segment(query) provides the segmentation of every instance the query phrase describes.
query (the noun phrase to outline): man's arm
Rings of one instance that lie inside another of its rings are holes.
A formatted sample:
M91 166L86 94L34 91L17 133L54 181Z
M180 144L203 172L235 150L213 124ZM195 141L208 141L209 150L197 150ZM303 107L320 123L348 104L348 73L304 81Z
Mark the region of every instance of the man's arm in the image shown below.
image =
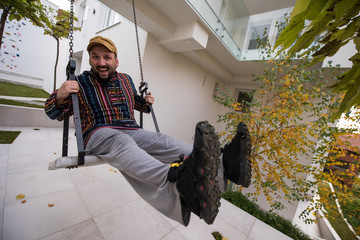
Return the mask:
M64 101L71 93L78 93L79 89L79 86L77 81L65 81L58 90L56 96L56 107L59 107Z
M51 120L52 119L56 119L60 121L64 119L65 114L68 113L71 115L73 114L71 98L69 97L71 93L76 93L79 91L79 87L77 81L67 81L62 84L60 88L51 94L50 97L46 100L45 107L45 112Z

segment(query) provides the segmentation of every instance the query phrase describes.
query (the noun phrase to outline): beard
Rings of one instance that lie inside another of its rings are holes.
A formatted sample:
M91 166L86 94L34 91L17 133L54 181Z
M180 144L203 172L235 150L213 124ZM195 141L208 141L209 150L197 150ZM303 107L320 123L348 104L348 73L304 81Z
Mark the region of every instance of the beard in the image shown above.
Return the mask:
M108 76L105 78L101 77L99 73L99 70L92 68L91 67L91 71L101 83L104 83L102 84L109 82L111 78L112 79L115 75L115 71L111 71L110 69Z

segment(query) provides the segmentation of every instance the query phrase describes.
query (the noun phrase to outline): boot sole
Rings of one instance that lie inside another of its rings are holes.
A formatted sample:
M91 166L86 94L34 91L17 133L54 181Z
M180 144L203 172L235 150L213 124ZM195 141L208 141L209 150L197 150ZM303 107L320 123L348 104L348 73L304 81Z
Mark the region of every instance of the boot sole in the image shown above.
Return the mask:
M212 224L214 221L218 213L220 205L220 194L219 185L216 179L218 169L220 152L219 147L220 145L217 136L214 131L214 127L210 125L207 121L197 123L194 145L194 156L197 162L197 174L196 178L197 196L195 196L199 199L200 213L199 217L204 220L207 224Z

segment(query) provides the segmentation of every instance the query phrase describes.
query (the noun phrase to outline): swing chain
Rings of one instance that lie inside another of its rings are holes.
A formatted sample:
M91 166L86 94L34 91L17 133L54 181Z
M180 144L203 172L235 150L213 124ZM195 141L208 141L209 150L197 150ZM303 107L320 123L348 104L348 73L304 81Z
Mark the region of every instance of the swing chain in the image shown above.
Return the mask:
M141 79L141 85L143 85L144 81L143 72L141 56L140 45L139 43L138 28L136 16L135 4L134 0L132 0L133 13L135 28L136 37L137 43L138 55L140 71Z
M69 43L69 52L70 54L69 59L71 60L73 56L73 35L74 19L74 0L71 0L70 9L70 21L69 38L70 42Z
M138 27L137 23L136 14L135 2L136 1L132 0L133 13L135 29L137 45L138 53L139 64L141 77L141 80L139 88L141 95L142 99L144 96L144 94L147 95L148 85L144 80L142 64L140 47L139 40L138 31ZM152 105L149 106L151 112L156 131L159 132L160 132ZM141 103L140 110L140 126L143 127L143 106Z

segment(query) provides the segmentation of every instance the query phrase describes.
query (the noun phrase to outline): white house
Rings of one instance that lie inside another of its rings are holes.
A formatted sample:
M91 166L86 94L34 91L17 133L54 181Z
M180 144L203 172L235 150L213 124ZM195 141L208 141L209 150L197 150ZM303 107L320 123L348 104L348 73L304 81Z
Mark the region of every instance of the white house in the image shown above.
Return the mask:
M252 74L262 72L262 65L251 60L258 58L255 40L258 34L262 34L264 27L269 30L269 39L274 42L277 34L275 24L286 13L290 12L296 0L165 0L135 0L137 22L139 26L139 43L145 80L149 85L149 90L155 97L154 108L161 132L191 143L196 123L201 120L207 120L221 131L223 126L217 122L217 116L225 110L212 99L217 87L228 86L236 98L239 93L256 89L257 87L252 80ZM140 83L140 72L132 2L127 0L75 0L75 13L79 20L75 25L83 27L81 32L74 32L74 58L77 63L77 74L89 68L86 47L90 38L96 35L101 35L112 39L118 48L119 67L118 71L128 73L133 79L136 86ZM51 37L42 35L42 30L32 26L28 22L22 21L17 25L11 22L7 31L10 35L5 35L4 46L0 53L0 79L30 83L51 92L56 49L55 42ZM61 40L61 55L58 70L58 86L66 80L65 69L69 54L68 40ZM347 68L352 63L347 60L354 52L354 46L350 45L330 59ZM296 219L297 203L279 213L291 220ZM154 131L151 115L145 117L144 127ZM16 47L12 50L10 39L16 40ZM4 54L10 48L14 54ZM20 57L16 56L19 51Z

